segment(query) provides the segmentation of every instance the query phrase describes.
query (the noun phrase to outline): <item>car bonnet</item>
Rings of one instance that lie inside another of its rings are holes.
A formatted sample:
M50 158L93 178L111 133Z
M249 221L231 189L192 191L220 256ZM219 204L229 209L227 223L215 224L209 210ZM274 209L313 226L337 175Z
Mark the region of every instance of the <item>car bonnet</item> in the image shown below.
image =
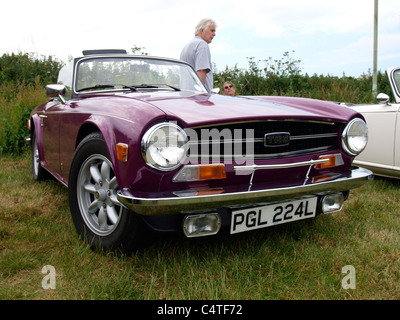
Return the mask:
M167 114L168 117L175 118L183 122L187 126L199 126L211 123L246 121L261 119L299 119L346 122L356 115L356 112L335 103L318 100L301 98L275 97L230 97L214 94L196 94L185 92L178 92L174 93L158 93L135 97L155 106Z

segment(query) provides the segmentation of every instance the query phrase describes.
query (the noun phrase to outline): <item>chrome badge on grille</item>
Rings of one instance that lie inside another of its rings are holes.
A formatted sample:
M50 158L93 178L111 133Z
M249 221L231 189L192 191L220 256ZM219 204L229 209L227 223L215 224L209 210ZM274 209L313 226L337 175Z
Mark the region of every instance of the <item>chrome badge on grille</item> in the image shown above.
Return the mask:
M288 145L290 142L290 133L286 132L278 132L274 133L269 133L264 135L264 146L269 147L279 147Z

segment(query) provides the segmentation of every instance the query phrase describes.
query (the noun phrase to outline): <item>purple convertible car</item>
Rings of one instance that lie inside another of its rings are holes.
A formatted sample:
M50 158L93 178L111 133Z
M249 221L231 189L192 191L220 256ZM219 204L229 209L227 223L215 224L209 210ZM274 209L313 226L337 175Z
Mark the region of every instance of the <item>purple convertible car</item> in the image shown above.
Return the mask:
M243 97L229 97L207 92L193 68L182 61L164 58L129 55L123 50L83 51L83 56L75 59L60 71L58 84L47 85L46 89L50 100L32 111L29 123L31 132L33 176L36 180L44 179L48 172L68 188L71 215L79 235L86 239L93 249L128 251L146 246L155 232L181 231L188 237L214 235L224 227L232 234L315 217L319 214L340 211L349 194L349 190L361 186L371 178L372 172L352 165L352 161L367 145L367 126L362 116L348 108L329 102L300 98L255 96Z

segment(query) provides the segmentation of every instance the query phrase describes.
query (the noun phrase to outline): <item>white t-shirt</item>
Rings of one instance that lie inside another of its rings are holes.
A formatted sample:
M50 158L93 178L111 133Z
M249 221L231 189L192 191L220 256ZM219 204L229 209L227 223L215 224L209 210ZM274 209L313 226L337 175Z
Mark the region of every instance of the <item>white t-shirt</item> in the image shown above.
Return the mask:
M209 93L213 87L213 73L211 60L211 56L208 44L200 37L196 36L184 47L181 53L180 59L188 63L193 66L196 71L201 70L206 70L206 78L205 87Z

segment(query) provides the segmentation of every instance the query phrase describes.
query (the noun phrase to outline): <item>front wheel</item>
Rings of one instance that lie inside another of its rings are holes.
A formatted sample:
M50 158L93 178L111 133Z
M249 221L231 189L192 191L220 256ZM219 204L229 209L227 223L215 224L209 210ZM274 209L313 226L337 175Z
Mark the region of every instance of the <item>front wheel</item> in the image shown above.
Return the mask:
M127 252L142 248L147 245L149 241L148 237L149 233L141 217L125 208L117 199L118 185L105 142L101 134L97 132L85 137L77 148L72 161L70 170L68 188L70 208L73 221L79 235L87 240L90 244L92 249L96 249Z

